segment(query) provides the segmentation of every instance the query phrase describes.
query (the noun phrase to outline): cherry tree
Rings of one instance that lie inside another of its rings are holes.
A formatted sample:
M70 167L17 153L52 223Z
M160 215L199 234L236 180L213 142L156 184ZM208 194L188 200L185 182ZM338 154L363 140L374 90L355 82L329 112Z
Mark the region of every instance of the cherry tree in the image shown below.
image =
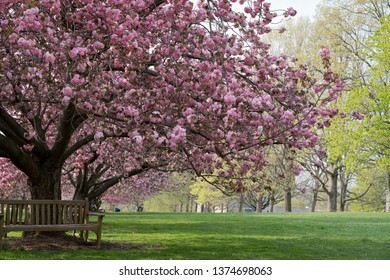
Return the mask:
M297 13L292 7L279 14L271 10L270 4L262 0L238 1L244 10L238 13L232 9L233 0L202 0L198 1L178 0L53 0L29 1L2 0L0 4L0 155L15 167L0 165L1 172L15 173L17 169L24 175L33 199L61 199L61 182L79 178L90 179L93 172L102 182L114 177L119 180L151 169L164 167L168 170L192 168L199 176L226 165L230 167L219 175L228 177L237 172L245 173L261 169L265 163L263 147L278 143L297 149L314 146L318 138L315 134L316 126L328 125L332 113L327 109L327 103L335 98L343 86L342 80L333 74L329 64L329 49L320 52L325 62L323 80L317 81L309 77L304 66L298 66L295 58L284 55L271 55L268 51L270 46L261 40L262 35L271 31L270 22L277 17L287 18ZM240 161L239 170L235 170L235 161Z

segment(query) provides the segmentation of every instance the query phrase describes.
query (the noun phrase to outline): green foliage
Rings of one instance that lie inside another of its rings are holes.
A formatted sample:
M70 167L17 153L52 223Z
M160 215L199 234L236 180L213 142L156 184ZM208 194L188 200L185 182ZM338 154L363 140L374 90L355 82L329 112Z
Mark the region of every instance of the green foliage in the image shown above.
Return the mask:
M369 118L370 122L368 133L372 136L373 144L377 147L377 151L380 157L379 166L387 170L390 170L390 84L390 30L390 14L382 19L382 24L375 34L370 40L371 44L376 51L373 55L373 59L376 63L372 70L372 75L370 97L369 103L367 105L373 113Z
M203 180L199 179L199 180L190 186L191 192L191 193L197 197L197 202L201 204L209 204L212 206L219 206L223 204L227 204L232 198L232 196L228 196L212 185L208 183Z
M357 174L356 181L356 185L351 191L351 197L359 199L352 201L348 208L353 211L368 211L366 212L375 211L381 212L385 209L386 185L386 174L384 171L377 169L361 169ZM366 191L367 193L363 195Z
M349 92L347 98L343 104L343 111L349 115L359 112L363 115L363 120L346 118L334 123L333 130L333 134L331 139L333 143L332 150L343 149L348 151L349 158L347 162L350 168L352 168L357 165L374 163L380 168L386 170L390 170L390 91L389 82L390 78L389 74L390 50L390 41L387 39L390 37L389 16L383 20L383 24L374 35L368 40L367 57L371 55L372 62L376 64L370 69L371 77L368 84L363 87L355 88ZM374 53L370 53L372 49L376 49Z
M390 107L390 90L389 85L390 77L389 73L390 57L390 32L389 15L381 20L381 25L374 34L365 39L365 34L361 34L361 48L351 52L356 57L366 64L366 74L351 80L350 85L350 90L338 100L336 107L343 113L342 117L335 118L327 133L328 149L332 161L342 156L349 171L355 172L360 168L366 168L373 165L383 170L390 170L390 119L389 115ZM369 18L367 9L363 14L365 18ZM361 1L357 4L361 4L366 1Z
M174 212L175 208L175 206L180 204L180 198L178 198L178 195L175 191L174 193L170 192L165 192L160 194L159 194L144 202L144 211L149 212Z
M381 19L381 26L371 38L370 42L372 46L376 51L372 56L377 63L374 67L374 77L383 81L387 81L388 82L390 78L388 74L390 70L389 68L390 62L390 44L389 40L390 32L390 14Z
M191 193L190 186L194 181L192 175L189 173L182 172L184 173L174 173L171 178L171 187L147 200L144 203L144 211L149 212L176 212L191 211L190 207L195 205L191 205L193 197Z

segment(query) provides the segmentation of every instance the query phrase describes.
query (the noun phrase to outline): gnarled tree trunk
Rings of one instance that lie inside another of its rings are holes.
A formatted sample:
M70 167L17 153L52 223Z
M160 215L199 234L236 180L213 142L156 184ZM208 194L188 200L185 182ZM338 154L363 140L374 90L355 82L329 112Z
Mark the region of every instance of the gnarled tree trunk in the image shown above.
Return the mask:
M39 176L33 180L29 179L28 183L30 190L31 195L31 199L36 200L61 200L61 166L54 164L46 164L40 167L40 171L43 176ZM23 232L23 237L40 236L64 236L65 232L54 231L52 232L48 232ZM53 209L45 209L46 211L50 211L49 215L53 220L55 217Z
M45 174L45 176L40 176L35 180L28 179L30 180L28 182L32 199L42 199L57 200L61 200L61 167L54 167L52 168L42 168L42 174Z

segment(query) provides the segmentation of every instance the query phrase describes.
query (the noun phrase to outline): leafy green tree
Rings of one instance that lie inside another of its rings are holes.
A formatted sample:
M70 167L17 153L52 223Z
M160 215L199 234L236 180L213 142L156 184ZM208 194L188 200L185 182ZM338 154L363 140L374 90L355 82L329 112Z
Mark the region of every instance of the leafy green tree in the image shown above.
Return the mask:
M193 176L189 173L184 172L180 173L171 173L169 187L167 187L162 191L144 202L145 211L152 212L192 212L196 211L195 197L191 193L190 185L193 183Z
M389 72L390 58L390 44L388 39L390 35L389 15L381 19L382 24L380 28L370 37L366 41L367 47L359 54L370 60L369 76L365 84L358 87L353 87L346 98L338 104L339 108L346 114L339 118L335 118L328 139L331 143L329 148L333 157L337 157L341 154L345 154L345 161L347 169L357 172L359 168L373 168L383 170L387 177L387 187L386 210L390 212L390 119L389 115L390 109L390 90L389 86L390 78Z
M221 212L229 211L228 207L229 203L233 198L232 196L229 196L220 191L220 190L209 183L201 179L200 179L190 186L191 192L196 198L196 202L201 205L202 212L215 212L216 209L219 208Z
M385 209L386 195L387 195L386 180L387 175L385 171L378 169L374 168L360 169L356 176L356 187L351 190L350 196L354 199L350 203L348 207L350 210L361 211L382 211Z

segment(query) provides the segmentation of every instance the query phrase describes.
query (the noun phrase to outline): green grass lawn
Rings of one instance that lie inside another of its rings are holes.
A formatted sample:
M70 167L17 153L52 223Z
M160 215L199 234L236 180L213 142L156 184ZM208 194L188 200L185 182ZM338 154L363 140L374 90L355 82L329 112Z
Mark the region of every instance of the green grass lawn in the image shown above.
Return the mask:
M258 260L262 259L277 260L322 260L329 259L338 260L347 259L351 260L358 259L372 260L381 259L390 259L390 213L290 213L272 214L268 213L258 214L239 213L235 214L187 213L119 213L106 215L103 228L103 241L131 243L135 249L123 251L115 251L103 249L97 250L93 247L89 250L70 251L21 251L4 249L0 251L0 259L127 259L141 260L148 259L177 260L181 259L192 260L218 260L225 259ZM90 237L94 238L93 232Z

